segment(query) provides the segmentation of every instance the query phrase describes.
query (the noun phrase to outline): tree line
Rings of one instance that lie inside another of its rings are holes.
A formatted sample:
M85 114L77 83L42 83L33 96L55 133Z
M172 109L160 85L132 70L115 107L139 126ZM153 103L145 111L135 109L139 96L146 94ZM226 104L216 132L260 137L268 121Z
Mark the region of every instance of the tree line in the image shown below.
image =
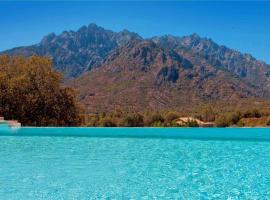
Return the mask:
M107 112L85 115L84 120L84 126L95 127L198 127L199 125L196 121L192 120L188 121L185 123L177 123L180 117L192 117L200 120L204 122L212 122L215 127L234 127L253 126L247 122L243 123L243 119L263 119L263 122L261 126L270 126L270 113L257 110L236 111L227 113L220 112L211 108L212 107L207 107L199 111L188 116L182 113L172 111L162 112L133 113L122 111Z
M114 111L116 112L105 113L107 112L93 114L85 116L85 120L84 124L85 126L94 127L197 127L199 126L196 121L190 121L185 124L181 124L183 125L177 123L177 119L181 116L180 114L176 112L170 111L164 113L156 112L152 112L140 113L120 111Z

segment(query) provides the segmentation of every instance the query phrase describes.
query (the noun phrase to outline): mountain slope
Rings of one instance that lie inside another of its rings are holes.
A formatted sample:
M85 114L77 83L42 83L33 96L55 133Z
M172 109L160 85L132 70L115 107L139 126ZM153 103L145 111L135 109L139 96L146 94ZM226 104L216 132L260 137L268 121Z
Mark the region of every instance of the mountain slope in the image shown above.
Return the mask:
M217 68L221 69L226 70L234 75L247 82L260 88L263 96L269 96L270 82L270 66L263 62L257 60L249 54L243 54L237 51L228 48L224 46L220 46L214 42L210 39L205 38L201 38L196 34L188 36L180 38L180 37L169 36L157 37L151 38L155 43L165 48L171 48L181 54L185 55L194 62L201 63L204 61Z
M137 34L126 30L116 33L93 24L80 28L77 32L71 31L66 31L59 35L51 34L47 35L39 44L27 47L20 47L2 52L2 54L30 56L34 54L52 57L55 69L64 73L68 84L78 88L80 100L85 103L89 112L111 111L119 108L132 111L153 110L175 110L192 109L201 104L207 103L222 102L234 104L244 99L270 99L270 66L250 56L217 44L210 39L202 38L195 34L183 37L168 36L155 37L148 39L144 39Z
M111 111L117 109L122 109L134 111L151 110L179 110L190 105L194 105L211 101L219 101L217 100L230 101L250 97L260 97L256 87L249 85L225 71L206 64L203 66L191 63L190 61L172 50L163 48L151 41L145 41L135 40L129 42L125 45L118 48L113 51L104 62L103 66L85 74L77 79L76 78L75 85L80 92L80 97L87 106L89 112Z

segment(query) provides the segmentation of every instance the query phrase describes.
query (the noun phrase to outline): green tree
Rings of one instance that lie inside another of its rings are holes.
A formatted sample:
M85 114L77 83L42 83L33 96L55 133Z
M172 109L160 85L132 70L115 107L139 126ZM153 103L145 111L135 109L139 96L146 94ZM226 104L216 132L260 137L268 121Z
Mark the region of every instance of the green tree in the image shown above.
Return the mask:
M64 88L60 86L62 76L58 73L52 70L52 63L50 59L35 56L28 58L20 57L0 56L0 115L3 115L7 119L15 119L20 121L23 125L40 126L75 126L81 124L80 107L76 100L76 96L74 90L70 88Z

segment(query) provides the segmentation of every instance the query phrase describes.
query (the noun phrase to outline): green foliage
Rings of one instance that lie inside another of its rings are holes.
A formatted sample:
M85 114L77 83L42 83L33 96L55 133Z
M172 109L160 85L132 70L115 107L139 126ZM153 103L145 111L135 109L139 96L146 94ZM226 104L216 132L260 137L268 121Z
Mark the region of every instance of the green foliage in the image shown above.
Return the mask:
M167 127L184 127L179 124L175 122L177 121L172 121L171 123L167 124Z
M157 112L153 113L149 112L141 114L136 114L132 113L132 114L122 111L118 110L111 113L103 113L94 115L89 118L86 124L89 126L116 126L139 127L145 126L152 127L199 127L198 123L194 120L186 122L181 124L177 123L179 117L179 113L168 111L170 112L158 113ZM266 112L258 112L255 110L250 111L245 111L243 114L239 111L223 113L225 112L210 112L211 114L215 113L215 126L220 127L227 127L231 126L233 127L252 126L256 126L256 124L261 124L266 125L266 117L269 116L269 112L265 111ZM265 118L254 118L254 116L259 116L258 113L262 116ZM253 116L252 120L244 116ZM258 123L255 122L259 119ZM270 117L269 119L269 125L270 123ZM209 116L210 115L204 115Z
M162 115L157 113L153 113L155 114L151 114L146 117L145 121L145 125L148 126L164 126L163 123L164 123L164 119Z
M126 117L125 117L120 125L126 127L143 127L144 125L144 119L142 115L138 114L130 114Z
M243 114L243 118L259 118L263 115L256 109L252 110L249 110L244 113Z
M193 120L188 120L187 122L180 124L173 122L170 123L170 127L199 127L199 123L198 125L197 121Z
M75 126L81 124L81 119L79 115L80 109L76 100L76 96L74 90L70 88L62 88L60 85L61 79L61 75L52 70L52 64L51 59L34 56L30 58L4 56L0 56L0 115L3 115L7 119L15 119L20 121L23 125L38 126Z
M178 117L177 113L171 112L165 113L163 118L163 115L159 113L147 113L143 114L135 113L129 113L118 110L111 113L103 113L99 114L85 115L85 125L87 126L91 126L112 127L116 126L129 127L142 127L146 126L153 127L179 127L179 126L175 121Z
M199 127L199 125L196 121L192 120L188 120L186 124L186 127Z
M228 127L230 124L228 120L225 116L219 116L215 121L215 125L218 127Z
M240 121L241 117L241 113L239 112L234 113L230 114L227 118L228 123L231 125L235 125L236 124Z
M88 116L86 115L84 116L85 120L85 125L91 127L95 127L99 126L99 123L100 119L98 115L94 115Z
M268 117L266 124L268 126L270 126L270 117Z
M267 124L266 119L265 119L268 114L268 112L261 112L255 109L253 110L249 110L242 113L238 111L233 113L230 113L219 115L215 121L216 126L219 127L223 127L234 126L238 127L249 126L264 126Z
M199 116L197 117L201 120L205 122L211 122L215 121L216 114L211 106L208 106L204 107L202 111L201 111Z
M241 121L240 121L235 125L238 127L244 127L244 123Z
M165 124L164 123L160 121L157 121L153 123L152 126L153 127L165 127Z
M108 118L104 118L100 120L99 125L99 126L104 127L117 127L117 123L112 119Z
M168 112L167 114L166 112L164 119L166 124L167 122L167 124L170 123L168 124L173 123L174 120L178 118L179 118L179 114L175 112Z

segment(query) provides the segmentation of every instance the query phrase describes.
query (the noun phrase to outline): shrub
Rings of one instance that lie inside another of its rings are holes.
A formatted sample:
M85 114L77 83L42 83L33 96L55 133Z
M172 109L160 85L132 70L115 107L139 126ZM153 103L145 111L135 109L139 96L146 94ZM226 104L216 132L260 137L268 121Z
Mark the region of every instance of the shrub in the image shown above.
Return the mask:
M154 122L152 125L152 127L165 127L165 124L163 122L157 121L158 122Z
M113 120L113 119L108 118L104 118L100 120L99 125L99 126L104 127L116 127L117 125Z
M99 125L99 120L100 120L98 115L94 115L96 116L92 116L88 118L87 119L86 125L90 127L100 126Z
M122 123L119 125L126 127L143 127L144 125L144 119L142 115L138 114L131 114L129 115L123 119Z
M229 117L225 117L227 118L227 123L228 121L229 125L234 125L238 123L241 118L241 113L240 112L236 112L238 113L234 113L227 116Z
M166 114L164 118L164 121L167 123L172 123L175 119L179 118L179 115L177 113L173 112L170 112Z
M197 117L201 120L206 122L210 122L215 121L216 115L216 114L211 106L208 106L204 108L203 109L200 113L199 116L195 116Z
M268 117L266 124L268 126L270 126L270 117Z
M225 116L222 116L218 117L215 121L215 125L218 127L228 127L230 125L227 118Z
M238 127L244 127L246 125L240 120L237 124Z
M247 111L243 114L243 118L260 118L262 116L260 112L256 109L255 109L251 111Z
M197 121L193 120L188 120L186 124L185 123L186 127L199 127L199 123L198 125Z
M160 124L164 123L164 118L159 114L153 114L149 116L148 116L145 121L145 125L150 126L154 126L154 124Z

